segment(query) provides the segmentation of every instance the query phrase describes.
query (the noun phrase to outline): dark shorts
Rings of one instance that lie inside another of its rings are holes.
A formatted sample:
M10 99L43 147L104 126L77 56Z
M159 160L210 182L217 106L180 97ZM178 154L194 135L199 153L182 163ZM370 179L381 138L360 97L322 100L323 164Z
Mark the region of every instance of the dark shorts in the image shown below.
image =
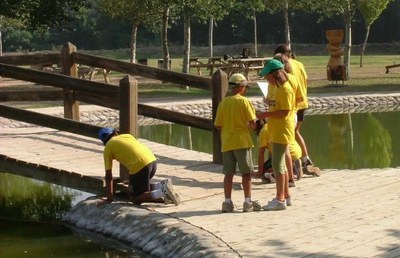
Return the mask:
M301 109L297 111L297 121L302 121L300 122L304 121L305 111L305 109Z
M156 161L154 161L143 168L137 173L133 175L129 175L129 194L132 196L136 197L140 195L145 192L150 191L150 180L155 174L157 169L157 165Z

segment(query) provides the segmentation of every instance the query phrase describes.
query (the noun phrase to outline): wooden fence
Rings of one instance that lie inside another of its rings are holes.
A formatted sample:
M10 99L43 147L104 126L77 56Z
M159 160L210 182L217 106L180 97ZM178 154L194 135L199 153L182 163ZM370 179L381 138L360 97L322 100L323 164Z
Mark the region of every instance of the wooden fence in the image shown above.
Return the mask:
M64 105L64 119L10 107L0 104L0 116L43 126L96 138L99 127L79 122L79 101L119 110L120 132L138 136L137 114L171 122L213 131L213 162L222 163L220 139L220 133L212 126L215 117L218 104L226 94L228 86L227 74L220 70L214 73L211 79L194 75L187 74L136 64L89 55L77 52L76 47L70 43L66 43L61 53L54 53L0 56L0 76L31 82L41 85L52 86L62 90L39 90L0 92L0 101L41 100L57 96L63 99ZM212 120L143 104L138 102L138 82L130 75L135 75L186 86L194 87L211 91L212 105ZM127 75L119 81L119 85L112 85L78 78L77 64L119 72ZM20 67L30 65L52 65L57 64L62 67L62 74L52 73ZM127 171L121 167L120 174L120 179L127 179Z

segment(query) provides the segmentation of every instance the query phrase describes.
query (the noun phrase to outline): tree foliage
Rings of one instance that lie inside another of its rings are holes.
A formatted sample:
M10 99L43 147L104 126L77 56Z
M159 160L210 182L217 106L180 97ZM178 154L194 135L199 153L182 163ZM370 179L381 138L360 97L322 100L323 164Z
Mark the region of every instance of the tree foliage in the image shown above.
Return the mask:
M71 19L70 13L77 11L81 8L88 5L87 0L11 0L2 0L0 3L0 16L13 19L17 19L21 22L28 28L32 30L37 30L46 29L50 27L61 27L67 24Z
M363 57L368 39L370 30L370 27L386 8L391 1L392 0L358 0L357 4L358 8L364 19L365 24L367 29L365 39L363 44L362 51L360 57L360 67L364 66L363 65Z

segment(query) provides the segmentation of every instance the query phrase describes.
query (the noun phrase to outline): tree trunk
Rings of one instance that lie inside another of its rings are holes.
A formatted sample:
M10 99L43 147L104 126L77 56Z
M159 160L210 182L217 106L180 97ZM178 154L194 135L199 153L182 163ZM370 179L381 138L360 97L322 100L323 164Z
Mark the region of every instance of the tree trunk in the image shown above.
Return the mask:
M182 68L182 72L185 73L189 73L189 63L191 47L191 27L189 15L187 11L184 11L183 15L184 25L184 52Z
M258 55L258 42L257 37L258 39L257 28L257 21L256 12L254 8L253 9L253 14L254 30L254 56L257 57Z
M214 19L212 18L210 18L209 23L209 57L212 58L213 56L213 35L214 23Z
M3 52L2 47L3 49L2 40L2 16L0 16L0 56L2 56Z
M348 0L348 4L344 12L345 32L345 48L344 61L346 68L346 79L349 80L350 78L350 61L351 55L352 39L351 32L352 34L352 29L350 7L350 3Z
M1 26L0 29L0 55L1 57L3 53L2 48L2 35Z
M290 28L289 19L289 0L285 0L284 16L285 22L285 28L286 44L291 48Z
M167 6L165 6L163 11L162 22L162 34L161 32L162 40L161 38L162 44L163 64L163 68L165 69L169 69L169 55L168 38L167 29L168 31L169 12L169 7Z
M138 25L135 23L133 23L132 27L131 36L130 49L131 53L131 57L130 62L132 63L136 63L136 51L137 35Z
M370 29L370 25L367 26L367 27L365 39L363 44L362 49L360 56L360 67L363 67L363 58L366 47L367 42L368 40Z

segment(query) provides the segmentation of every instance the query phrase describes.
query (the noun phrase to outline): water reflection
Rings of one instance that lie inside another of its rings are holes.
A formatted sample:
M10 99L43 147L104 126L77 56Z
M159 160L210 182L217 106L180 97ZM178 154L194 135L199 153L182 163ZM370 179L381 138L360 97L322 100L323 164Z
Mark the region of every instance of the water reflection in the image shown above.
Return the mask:
M77 198L79 194L78 193L61 186L51 184L16 176L11 174L6 174L0 173L0 213L2 217L17 219L47 221L55 221L60 219L71 207L73 199Z
M90 242L89 238L84 238L72 232L70 228L56 222L77 202L86 198L90 194L77 191L64 187L43 182L28 178L0 172L0 257L63 257L67 258L84 257L92 258L105 257L121 258L134 257L147 257L146 255L138 252L130 248L122 248L112 241L105 238L94 237Z
M302 134L307 143L308 151L312 159L319 167L327 169L350 169L395 167L400 166L400 156L393 154L400 152L400 139L397 137L399 130L399 117L400 112L397 111L393 112L371 113L353 113L318 115L308 115L302 126ZM144 126L140 127L140 137L149 140L165 144L208 153L212 153L212 136L211 132L190 127L173 124L164 124L160 125ZM253 140L255 144L253 155L254 160L257 161L258 154L257 149L257 139L253 135Z

